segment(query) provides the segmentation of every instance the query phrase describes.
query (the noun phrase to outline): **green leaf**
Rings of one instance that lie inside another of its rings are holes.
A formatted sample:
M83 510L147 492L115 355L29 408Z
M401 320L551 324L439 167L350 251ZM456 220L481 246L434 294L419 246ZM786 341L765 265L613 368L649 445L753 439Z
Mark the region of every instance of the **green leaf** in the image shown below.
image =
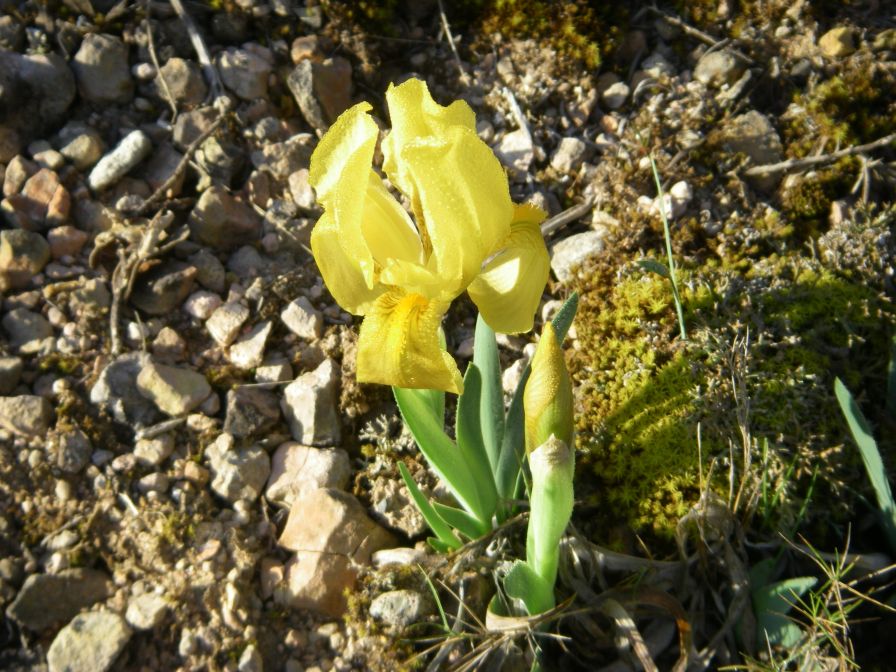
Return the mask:
M468 366L464 380L464 392L458 399L456 426L457 446L470 470L470 474L475 481L482 506L480 520L485 526L485 531L491 528L491 522L497 506L498 497L493 476L483 443L480 418L481 398L481 375L476 365L472 363Z
M475 517L483 521L490 521L494 505L489 508L484 506L474 470L467 462L464 455L438 424L432 409L423 397L408 389L392 387L401 414L420 449L431 467L456 498L459 504Z
M499 497L505 500L516 499L525 450L525 441L523 399L523 393L531 371L531 366L526 366L508 408L497 473L495 479ZM574 292L564 303L551 320L558 342L562 344L574 319L578 305L578 293Z
M796 646L803 637L803 630L787 616L797 599L817 583L816 577L797 577L754 588L752 592L753 605L757 620L757 646L761 649L766 647L766 636L770 643L788 648Z
M480 416L482 440L493 476L497 471L501 444L504 432L505 415L500 363L495 333L479 314L476 326L474 345L473 362L479 370L482 378L482 388L480 402Z
M504 580L504 589L509 597L520 600L524 603L529 614L534 616L549 610L555 606L553 587L547 584L532 568L528 563L518 560L511 566Z
M441 504L433 501L432 505L439 517L458 532L459 532L471 540L478 539L489 531L489 528L484 528L482 523L463 510Z
M662 263L653 259L646 258L644 259L637 260L637 265L643 269L657 274L667 279L671 279L671 275L669 269Z
M460 547L457 546L449 545L438 539L434 537L428 537L426 541L430 546L434 550L439 553L446 554L450 553L450 552Z
M437 535L437 542L452 550L462 547L462 543L448 524L439 515L420 490L404 463L398 462L399 471L411 496L431 530Z
M852 395L838 377L835 381L835 393L854 439L858 447L867 473L875 493L884 528L891 547L896 552L896 506L877 444L871 433L869 425Z

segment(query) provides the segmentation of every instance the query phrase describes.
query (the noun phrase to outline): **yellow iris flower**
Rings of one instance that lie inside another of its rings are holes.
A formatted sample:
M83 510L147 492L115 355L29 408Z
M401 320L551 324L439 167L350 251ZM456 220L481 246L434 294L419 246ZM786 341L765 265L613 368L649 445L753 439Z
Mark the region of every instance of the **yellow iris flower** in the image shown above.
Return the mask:
M413 218L392 195L372 165L379 134L368 103L357 104L342 114L321 140L311 158L310 179L324 212L312 231L312 252L329 290L342 308L363 317L357 353L357 379L407 388L439 389L460 394L464 383L454 359L440 347L439 325L452 300L466 290L494 331L513 333L529 331L549 272L549 259L539 226L545 215L539 208L512 203L506 175L495 155L476 134L474 111L462 100L445 107L433 101L425 83L414 78L385 93L393 127L382 143L383 169L390 182L409 200Z

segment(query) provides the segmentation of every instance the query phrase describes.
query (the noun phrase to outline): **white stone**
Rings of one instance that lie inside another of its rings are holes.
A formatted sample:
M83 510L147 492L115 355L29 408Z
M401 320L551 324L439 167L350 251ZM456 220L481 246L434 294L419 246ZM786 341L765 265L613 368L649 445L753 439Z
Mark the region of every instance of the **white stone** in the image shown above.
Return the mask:
M183 309L190 315L200 320L207 320L222 303L220 296L212 292L204 290L200 290L190 295L183 304Z
M288 304L281 314L281 318L285 325L295 334L301 338L308 340L315 340L321 337L323 326L323 319L321 314L310 302L306 297L302 296Z
M233 342L250 313L247 307L236 301L228 301L215 310L206 322L206 327L214 340L222 347L228 346Z
M135 130L130 133L110 152L103 157L92 170L88 178L88 186L95 191L100 191L113 185L150 154L152 150L152 143L148 136L141 130Z
M602 94L602 99L606 106L611 110L615 110L621 108L625 103L630 93L630 89L628 85L620 81L609 86Z
M146 593L130 599L125 616L129 625L138 630L151 630L160 624L168 608L168 604L164 597L153 593Z
M604 247L604 233L596 231L589 231L573 235L558 242L553 246L551 258L551 267L556 277L563 283L573 278L573 268L603 251Z
M260 365L263 361L266 342L272 328L272 322L264 321L255 326L247 333L241 337L229 348L228 357L232 364L242 369L252 369Z
M305 445L322 446L338 445L340 438L340 424L336 409L338 386L341 374L338 366L332 359L328 358L313 371L302 375L285 388L281 407L290 427L291 434L295 440Z

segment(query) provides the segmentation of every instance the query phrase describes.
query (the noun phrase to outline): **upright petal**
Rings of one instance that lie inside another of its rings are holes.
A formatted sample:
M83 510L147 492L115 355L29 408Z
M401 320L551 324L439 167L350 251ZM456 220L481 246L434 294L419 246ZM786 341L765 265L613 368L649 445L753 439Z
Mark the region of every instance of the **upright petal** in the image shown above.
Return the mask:
M377 383L407 388L442 390L459 394L463 388L461 375L452 357L440 347L438 332L441 320L449 303L427 299L421 295L393 289L379 297L363 321L360 332L357 359L357 376L359 381Z
M383 268L391 260L395 259L418 264L423 263L423 249L420 238L408 214L388 191L377 173L371 169L365 199L365 204L362 225L362 230L367 246L376 262Z
M437 103L433 100L425 82L418 79L411 79L397 86L390 85L386 93L386 98L391 120L392 130L383 143L384 160L384 170L392 182L407 195L411 196L409 181L399 156L400 148L418 138L429 136L440 136L451 126L463 126L475 132L475 114L465 101L457 100L446 107Z
M372 108L368 103L359 103L342 114L323 137L311 157L309 182L315 189L318 200L330 216L329 223L337 228L339 233L339 243L345 255L351 258L355 266L360 269L368 289L373 289L375 268L372 255L366 243L362 230L362 223L373 157L378 136L378 127L367 112ZM316 256L319 266L322 260Z
M545 217L545 213L533 205L516 206L510 232L501 249L486 265L479 276L475 278L468 288L468 292L486 322L495 331L505 333L518 333L528 331L532 328L534 316L548 277L550 264L549 257L539 226Z
M401 148L401 158L413 184L414 195L419 201L420 212L430 239L436 272L445 282L446 296L456 296L479 274L483 262L509 234L514 211L506 176L498 160L490 149L472 130L455 125L438 138L420 139Z
M351 313L363 315L371 308L374 302L386 289L380 284L369 286L358 258L348 253L344 244L344 236L330 212L325 212L320 218L312 231L311 240L312 252L325 283L338 304Z

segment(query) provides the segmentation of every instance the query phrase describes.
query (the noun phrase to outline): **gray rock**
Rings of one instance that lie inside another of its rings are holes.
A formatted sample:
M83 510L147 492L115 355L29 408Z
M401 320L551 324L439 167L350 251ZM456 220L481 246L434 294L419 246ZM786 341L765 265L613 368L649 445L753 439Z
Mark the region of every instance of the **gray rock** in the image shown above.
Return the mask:
M84 38L80 47L73 60L72 65L77 81L80 94L88 102L104 104L122 104L130 102L134 94L134 86L131 76L128 61L128 50L125 44L117 37L105 34L88 33Z
M194 207L189 219L192 239L219 250L231 250L258 240L262 230L262 221L252 208L220 187L213 186L204 192Z
M733 53L724 49L704 54L698 61L694 71L694 78L706 85L718 87L734 84L744 72L745 66Z
M351 64L341 56L319 62L304 60L297 64L287 79L287 84L305 118L312 127L320 131L324 130L344 111L351 105Z
M0 231L0 291L23 288L29 284L34 275L41 272L46 265L50 258L50 248L45 238L39 233L18 229Z
M189 264L175 260L167 260L151 268L148 272L138 276L129 300L134 306L151 315L165 315L179 308L193 289L197 269Z
M222 293L226 287L226 270L221 262L211 251L206 248L202 248L198 251L189 257L188 262L197 269L196 279L200 284L213 292Z
M247 245L241 247L232 254L228 259L226 266L228 270L232 272L241 279L253 279L257 277L266 275L266 269L270 267L271 261L265 257L255 248Z
M150 630L158 626L162 621L169 607L168 603L165 598L154 593L145 593L135 597L129 601L125 616L127 623L136 630Z
M602 252L604 248L604 234L597 231L589 231L572 235L556 243L553 247L551 257L551 267L556 277L563 283L573 278L573 269L588 259Z
M287 442L279 446L272 457L271 472L266 491L267 499L285 507L291 507L295 499L306 493L319 488L332 488L345 491L350 481L351 475L351 466L347 452L340 448L317 448L303 445L296 442Z
M341 429L336 408L340 371L333 359L327 358L313 371L302 375L285 388L281 407L290 427L293 438L303 444L317 446L331 446L339 444Z
M583 162L587 151L587 146L584 141L579 138L573 137L563 137L551 160L551 167L555 170L562 174L566 174L574 172Z
M84 282L71 293L69 301L69 306L78 318L91 314L97 314L103 309L108 308L111 303L111 294L101 278L93 278Z
M323 326L323 319L321 313L317 311L306 297L302 296L288 304L281 314L282 321L293 333L302 338L309 340L315 340L321 337Z
M89 174L88 185L95 191L100 191L113 185L148 156L152 151L152 143L148 136L141 130L135 130L125 136L117 146L100 160Z
M90 400L113 416L116 421L125 424L137 426L149 426L161 417L154 403L143 395L137 387L137 378L144 365L149 361L147 357L138 353L130 353L118 357L103 369L90 392Z
M215 310L211 316L206 322L206 327L213 338L220 346L227 347L233 342L250 313L247 307L237 302L227 302Z
M76 94L75 78L64 59L55 53L22 56L18 66L18 74L28 87L37 102L38 123L53 125L59 121L73 101Z
M183 158L183 154L177 150L169 143L165 142L159 145L153 153L141 171L142 176L148 184L150 188L154 191L166 184L166 192L173 196L179 195L183 185L185 172L177 174L177 170Z
M779 136L768 117L755 110L752 110L729 120L723 130L723 143L731 153L742 153L748 157L753 165L763 165L783 161L783 147ZM762 191L771 192L781 180L781 173L774 173L749 179L752 185Z
M51 325L41 314L30 311L24 308L17 308L8 312L0 321L12 347L21 350L32 351L36 341L40 341L53 335L53 330Z
M389 626L401 629L423 621L430 612L429 603L422 594L416 591L405 589L398 589L379 594L371 602L369 611L372 618Z
M263 361L266 342L272 328L272 321L263 321L255 326L231 345L228 351L228 358L232 364L242 369L252 369L260 365Z
M33 162L21 155L15 155L9 159L4 176L3 183L3 196L8 197L19 192L24 185L27 179L37 172L38 166Z
M141 439L136 442L133 453L140 463L148 466L157 467L174 451L175 442L173 434L166 433L155 437Z
M59 152L79 170L85 170L96 164L102 158L105 147L99 134L91 128L83 124L77 123L71 123L60 131Z
M23 362L21 358L9 356L0 356L0 395L7 395L13 392L18 384L20 379L23 367Z
M204 290L200 290L191 294L186 300L183 305L184 311L191 316L199 320L205 320L209 318L217 308L222 305L222 300L217 293Z
M211 393L211 389L205 377L200 373L187 369L158 364L150 362L140 372L136 381L137 387L142 394L153 401L160 410L171 416L181 416L197 408Z
M208 106L179 114L172 131L172 140L179 149L184 150L197 138L210 128L217 118L218 114L214 107Z
M223 83L238 96L244 100L251 101L267 96L268 79L272 69L271 63L257 54L245 49L228 48L218 56L217 63Z
M251 154L251 160L254 166L269 173L278 181L284 182L288 180L290 175L303 168L308 168L313 147L311 134L298 134L283 142L267 144L262 149Z
M10 397L0 397L0 427L13 433L25 436L40 436L46 434L50 426L54 413L49 401L43 397L32 395L21 395Z
M238 672L263 672L263 659L255 644L250 644L243 651L239 659L237 667Z
M211 178L229 186L234 184L234 180L241 172L246 162L246 151L240 146L227 140L212 136L204 141L196 153L196 160Z
M163 78L171 95L179 106L194 106L202 103L207 95L208 90L199 67L196 63L177 57L172 57L162 66L160 72L155 81L156 96L165 99L165 89L162 83Z
M534 147L531 135L527 129L520 128L503 136L493 150L504 165L523 173L527 172L534 158Z
M113 589L112 582L106 574L96 570L79 568L63 570L57 574L34 574L28 577L14 601L7 610L7 615L25 628L39 632L59 622L68 621L81 610L109 597Z
M65 473L77 473L87 466L93 451L93 447L87 435L78 427L73 427L55 436L56 466Z
M77 616L56 635L47 653L47 661L49 672L103 672L110 669L131 638L131 630L123 618L111 612L101 611L81 614Z
M25 31L21 23L15 17L8 15L0 16L0 48L12 51L19 51L24 45Z
M274 426L280 418L280 410L278 398L273 392L261 388L240 386L227 392L226 401L226 415L223 428L225 432L237 438L247 438L264 432Z
M207 448L206 452L212 477L211 486L213 491L229 502L234 503L241 499L253 501L259 497L270 474L270 457L260 446L254 446L244 449L233 449L233 438L226 434L222 434Z
M291 174L288 179L289 192L294 204L303 210L308 211L313 211L316 207L316 198L313 190L309 182L309 173L308 169L302 168Z
M601 94L601 98L609 110L616 110L622 107L625 103L630 93L630 87L622 81L618 81L608 86Z

